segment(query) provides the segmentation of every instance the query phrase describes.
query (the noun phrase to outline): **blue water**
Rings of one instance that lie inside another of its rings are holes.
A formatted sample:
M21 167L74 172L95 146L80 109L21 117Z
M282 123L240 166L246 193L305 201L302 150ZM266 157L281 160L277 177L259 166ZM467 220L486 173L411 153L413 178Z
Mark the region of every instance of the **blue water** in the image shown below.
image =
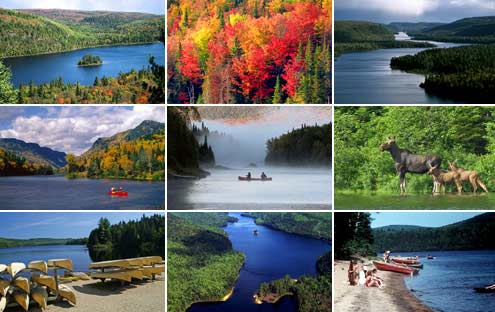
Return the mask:
M239 219L239 222L229 224L225 229L229 236L235 250L243 252L246 257L245 263L241 271L232 296L228 301L219 303L194 304L187 312L210 311L218 312L281 311L288 312L297 311L295 300L287 296L275 304L266 304L258 305L253 302L252 296L258 289L261 283L281 278L288 274L294 278L304 275L316 275L316 262L318 257L330 249L330 245L323 241L273 230L264 226L259 226L254 223L254 219L240 216L240 213L230 213ZM260 232L257 236L253 235L254 228Z
M453 251L449 252L435 252L401 253L402 256L418 255L425 268L416 276L411 278L406 278L407 287L415 290L414 294L427 305L431 307L436 311L455 312L483 312L495 310L495 294L479 294L473 291L473 287L481 287L495 283L495 251ZM436 256L435 260L427 260L425 257L429 254Z
M17 87L21 84L29 84L31 79L36 84L47 83L61 76L65 83L73 83L78 82L83 85L92 85L97 76L117 77L120 72L127 72L133 69L138 70L149 67L149 55L155 56L155 62L161 65L164 65L164 46L161 42L153 44L118 46L91 48L68 52L3 59L3 63L11 69L12 73L12 82ZM87 53L99 56L104 63L100 66L81 67L76 64Z
M164 209L165 203L165 182L153 182L126 180L88 179L67 179L62 176L29 176L25 177L0 177L0 209L7 210L108 210L131 209L135 210L142 209ZM118 197L107 195L112 186L117 187L123 187L130 194L126 197Z
M21 262L27 264L31 261L42 260L46 261L52 259L71 259L73 263L73 269L77 272L84 272L88 271L88 267L91 262L87 247L82 245L51 245L47 246L22 247L10 248L6 248L0 249L0 264L9 264L13 262Z

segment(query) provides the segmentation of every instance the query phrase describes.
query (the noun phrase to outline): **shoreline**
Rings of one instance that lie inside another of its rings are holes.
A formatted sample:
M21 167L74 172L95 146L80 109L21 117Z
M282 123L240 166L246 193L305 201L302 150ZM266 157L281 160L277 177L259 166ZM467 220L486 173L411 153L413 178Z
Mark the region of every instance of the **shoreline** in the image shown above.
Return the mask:
M347 275L349 260L335 260L333 288L334 294L334 306L336 311L343 312L363 311L376 312L388 311L393 312L432 312L433 310L427 306L408 289L405 283L405 279L406 275L385 271L378 271L377 275L384 279L384 286L380 289L376 287L371 287L349 286Z

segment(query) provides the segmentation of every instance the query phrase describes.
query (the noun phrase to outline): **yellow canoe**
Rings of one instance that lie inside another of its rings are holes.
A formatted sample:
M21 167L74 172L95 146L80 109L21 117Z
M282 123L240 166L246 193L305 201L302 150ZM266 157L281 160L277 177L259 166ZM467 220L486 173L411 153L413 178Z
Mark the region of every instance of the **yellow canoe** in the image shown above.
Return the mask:
M163 262L163 261L162 257L158 256L149 256L147 257L143 257L128 259L130 261L138 261L142 262L142 265L146 266L150 266L154 264L159 264Z
M115 270L114 271L104 272L92 272L90 276L94 279L100 279L104 281L106 279L114 279L123 281L131 283L133 277L129 270ZM142 272L141 275L142 277Z
M8 291L10 287L10 281L5 279L0 278L0 295L4 297L5 297L8 292Z
M122 259L120 260L116 260L97 262L92 263L89 265L89 269L96 269L113 268L117 268L115 267L122 268L128 268L132 266L137 266L142 265L143 261L142 260L134 261L130 261L126 259Z
M46 309L47 306L48 294L45 288L41 286L36 286L31 289L31 297L35 302L39 304L39 305L42 309Z
M37 270L46 274L48 273L48 267L46 262L44 261L33 261L29 262L27 267L30 269Z
M165 267L163 266L157 266L153 267L145 267L138 269L143 272L144 276L151 277L154 275L159 275L165 272Z
M14 290L12 294L13 297L16 302L26 311L28 311L29 305L29 294L22 291L16 290Z
M35 274L31 274L31 281L39 285L48 287L51 290L55 292L56 292L56 284L54 276Z
M82 272L70 272L65 275L71 277L76 277L80 279L81 280L91 280L91 279L86 273Z
M13 280L12 284L18 288L29 294L30 292L30 283L28 279L24 277L20 276L18 277L17 277Z
M7 272L13 277L16 275L21 271L26 268L25 263L15 262L10 264L7 267Z
M4 311L5 307L6 309L7 301L5 297L1 297L0 300L0 312Z
M76 303L76 298L75 293L69 286L65 285L61 284L63 285L59 285L59 290L58 292L59 296L67 300L71 303L75 305Z
M73 265L72 260L68 259L50 259L52 260L48 260L48 267L53 268L60 268L65 269L71 271L73 270Z

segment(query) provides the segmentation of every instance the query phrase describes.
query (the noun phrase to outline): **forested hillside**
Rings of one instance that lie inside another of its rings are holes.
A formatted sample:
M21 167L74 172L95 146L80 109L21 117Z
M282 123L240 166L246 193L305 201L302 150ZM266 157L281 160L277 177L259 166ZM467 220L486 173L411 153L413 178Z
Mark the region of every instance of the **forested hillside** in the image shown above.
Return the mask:
M464 100L470 103L492 103L495 96L495 44L485 45L480 45L466 46L443 49L434 49L423 51L415 55L408 55L392 58L391 63L392 68L404 70L410 72L420 72L426 75L425 82L421 84L427 93L444 97Z
M187 212L182 212L178 213L169 213L183 219L184 219L192 223L199 225L208 226L214 228L218 228L227 226L229 222L237 222L238 218L230 216L225 212L213 213L215 212L209 213ZM223 230L218 229L219 232Z
M201 221L197 218L193 218L195 223L190 222L190 217L181 218L182 213L178 214L168 214L167 220L168 238L167 236L168 264L167 268L168 276L168 312L185 312L190 305L196 302L218 301L231 291L238 277L239 272L244 262L244 255L233 250L232 245L225 232L212 226L218 224L218 220L212 223L206 217L204 225L198 225ZM225 214L222 220L227 221L227 217ZM214 219L218 219L218 213Z
M91 257L93 261L102 261L129 258L149 256L158 256L165 257L165 216L161 214L157 214L150 216L143 216L138 220L132 220L111 225L107 218L101 218L99 222L98 227L91 231L89 235L87 244Z
M0 45L0 58L4 57L58 52L96 46L153 42L160 41L164 36L164 17L134 14L118 13L85 12L86 16L82 20L62 17L72 15L71 11L64 11L50 10L43 14L43 10L34 10L23 12L14 10L0 9L0 37L2 41ZM41 15L56 17L55 19L50 19Z
M207 0L195 1L191 0L177 1L168 1L168 47L168 103L331 103L331 42L332 4L331 0L300 1L276 0L251 0L241 1L217 0L212 2Z
M373 229L374 242L373 249L377 252L382 252L385 250L391 250L395 252L418 251L468 250L472 250L495 249L495 242L489 238L495 236L495 213L486 213L470 219L445 226L435 228L427 227L385 227Z
M54 172L52 165L46 165L39 163L32 162L27 160L23 157L4 149L5 148L0 148L0 176L17 176L40 175L52 175Z
M20 239L0 238L0 248L11 248L29 246L37 246L60 245L75 245L82 244L86 239L77 239L63 238L59 239L47 238Z
M0 147L23 158L30 162L39 164L47 167L51 166L55 168L60 168L66 165L66 159L65 161L66 154L63 152L55 151L51 149L46 147L42 147L35 143L27 143L23 141L12 138L0 138Z
M319 125L309 126L304 124L298 129L293 130L276 138L269 139L266 144L267 152L265 159L265 164L270 165L309 166L331 166L332 138L332 128L330 123L320 126Z
M263 225L282 231L289 233L306 236L318 239L323 239L329 241L331 240L332 230L332 223L331 214L327 213L281 213L276 212L268 213L261 213L252 212L248 213L244 213L243 215L255 218L255 223L258 224Z
M91 148L81 156L77 157L72 154L67 155L67 165L65 169L67 173L68 177L113 178L120 178L150 180L164 180L165 172L165 124L153 121L143 121L140 125L135 128L115 135L109 138L101 138L96 141Z
M416 22L418 23L410 22L393 22L386 25L389 29L395 32L405 32L409 35L413 35L417 33L418 32L426 31L438 26L444 25L443 23L423 22Z
M399 179L394 166L394 162L389 152L380 152L379 147L385 141L387 136L396 136L395 141L398 146L420 154L436 154L442 158L442 169L448 169L448 162L457 160L457 164L465 169L478 171L482 181L487 185L489 191L495 190L495 166L495 136L494 109L490 107L345 107L335 109L335 189L341 191L399 192ZM431 192L432 182L431 175L407 175L408 192ZM472 191L471 186L466 184L465 191Z
M426 42L398 41L394 39L394 32L385 25L376 23L361 21L336 21L335 24L334 34L335 38L335 55L339 55L346 52L393 48L426 47L433 47L434 45Z
M416 39L433 40L449 42L472 43L495 43L495 16L484 16L482 17L478 17L464 18L451 23L437 26L432 28L426 29L420 32L414 34Z

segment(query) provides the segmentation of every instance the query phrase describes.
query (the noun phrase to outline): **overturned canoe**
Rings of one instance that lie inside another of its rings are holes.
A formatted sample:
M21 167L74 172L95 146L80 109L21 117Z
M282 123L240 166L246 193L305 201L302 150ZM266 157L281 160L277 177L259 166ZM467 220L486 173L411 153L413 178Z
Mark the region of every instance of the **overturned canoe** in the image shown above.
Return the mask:
M11 282L9 280L0 278L0 295L4 297L6 296L10 287Z
M75 305L76 303L76 298L75 293L69 286L65 285L59 285L58 294L61 297L67 300L71 303Z
M0 312L4 311L5 307L6 309L7 301L5 297L1 297L0 300Z
M398 264L381 262L382 261L373 261L374 266L379 270L388 271L406 274L416 274L420 271L418 269L407 267L408 266Z
M65 269L71 271L73 270L73 265L72 260L68 259L51 259L53 260L48 260L48 267L53 268L60 268Z
M153 267L145 267L138 269L143 272L143 275L148 277L152 277L155 275L159 275L165 272L165 266L157 266Z
M491 288L487 288L488 286L486 287L476 287L474 288L475 292L480 293L495 293L495 289Z
M18 290L14 290L12 293L12 295L15 301L26 311L28 311L29 305L29 294L23 291Z
M7 267L7 272L12 276L10 277L15 277L18 273L26 268L25 264L23 263L16 262L9 264Z
M115 268L128 268L132 266L142 266L144 262L143 260L138 258L133 258L135 259L126 259L116 260L97 262L92 263L89 265L89 269L96 269Z
M29 294L30 292L30 283L28 279L24 277L18 276L20 277L16 277L13 281L12 284L18 288Z
M42 309L46 309L47 305L48 298L48 294L45 288L41 286L36 286L31 289L31 297L35 302L39 304L39 305Z
M65 275L67 276L79 278L81 280L88 280L92 279L85 273L81 272L69 272Z
M139 262L140 265L146 266L150 266L154 264L158 264L163 262L163 258L160 256L150 256L146 257L143 257L127 259L126 260L132 262L130 263Z
M53 276L36 274L31 274L31 281L39 285L48 287L51 290L55 292L57 291L55 278Z
M129 283L132 281L133 275L130 271L131 270L113 270L115 271L101 272L92 272L90 276L94 279L99 279L103 281L107 279L114 279L122 281L129 282ZM141 278L143 273L141 271Z
M402 264L412 265L415 264L420 264L420 262L418 260L414 259L405 258L393 257L395 258L391 258L391 261Z
M27 268L34 270L36 270L42 272L46 274L48 273L48 266L46 262L44 261L31 261L30 263L29 261Z
M241 181L272 181L272 178L271 177L262 179L263 178L250 178L239 176L238 175L238 180Z

